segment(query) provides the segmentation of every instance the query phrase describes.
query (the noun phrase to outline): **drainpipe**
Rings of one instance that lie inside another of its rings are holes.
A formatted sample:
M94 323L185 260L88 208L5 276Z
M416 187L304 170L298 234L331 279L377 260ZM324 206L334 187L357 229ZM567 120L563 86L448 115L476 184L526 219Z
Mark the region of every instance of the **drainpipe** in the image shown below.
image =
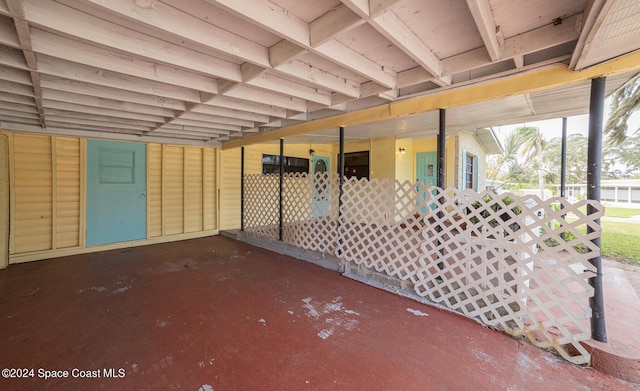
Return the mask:
M283 195L284 173L284 141L281 137L280 142L280 146L279 169L279 240L283 242L283 234L284 230L283 223Z
M241 185L240 189L241 193L241 207L240 211L241 227L240 231L245 231L245 189L244 185L245 167L245 148L241 146Z
M601 178L602 140L604 104L606 77L599 77L591 80L590 114L589 119L587 190L587 199L600 202ZM596 267L596 276L589 279L589 283L594 289L594 296L589 301L592 310L591 325L591 336L595 341L607 342L604 307L601 255L593 258L589 262ZM601 237L593 238L591 242L601 249ZM595 213L594 208L588 204L587 209L587 215ZM587 234L594 231L587 226ZM595 223L600 225L600 219L596 219Z

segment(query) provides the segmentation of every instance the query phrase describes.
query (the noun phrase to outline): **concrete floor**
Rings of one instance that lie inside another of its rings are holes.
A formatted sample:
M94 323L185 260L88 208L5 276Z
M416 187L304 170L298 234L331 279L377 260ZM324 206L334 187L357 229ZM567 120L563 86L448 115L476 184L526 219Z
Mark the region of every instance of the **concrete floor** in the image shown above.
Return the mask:
M497 390L631 390L635 387L593 369L580 368L527 343L483 327L471 320L341 277L337 272L219 236L207 238L91 254L11 266L0 272L0 368L33 368L33 377L0 379L0 390L65 389L172 390ZM69 371L67 378L43 379L44 371ZM80 375L101 375L93 378L73 377ZM106 378L111 374L123 377Z

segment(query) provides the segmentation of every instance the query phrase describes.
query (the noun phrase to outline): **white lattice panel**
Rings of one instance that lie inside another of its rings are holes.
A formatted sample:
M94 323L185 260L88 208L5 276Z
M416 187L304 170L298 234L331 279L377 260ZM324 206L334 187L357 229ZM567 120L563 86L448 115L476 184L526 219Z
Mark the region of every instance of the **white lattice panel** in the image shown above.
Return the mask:
M279 235L278 231L279 223L279 182L280 180L278 175L264 175L257 174L253 175L246 175L244 179L245 197L245 231L260 236L278 240Z
M324 172L312 174L286 174L284 180L284 227L283 240L288 244L310 250L324 252L333 252L337 242L337 211L339 188L339 178L337 174Z
M519 198L512 194L497 195L489 191L478 194L471 190L443 189L421 183L382 180L350 179L344 182L341 216L337 220L338 177L295 175L285 179L285 241L295 246L318 251L333 251L340 258L413 283L415 291L418 295L494 327L498 327L515 336L526 336L534 345L555 349L568 360L577 363L588 363L589 355L579 342L589 338L587 318L591 315L588 300L594 293L587 280L595 275L595 269L588 261L599 254L599 249L590 242L601 235L601 227L594 221L602 216L604 209L598 202L586 201L572 204L559 197L544 201L535 196ZM255 233L277 232L277 181L274 200L268 201L263 189L272 188L271 178L264 177L264 188L258 179L251 189L259 193L253 196L254 210ZM591 204L596 212L588 217L579 208ZM331 188L325 198L318 197L318 188ZM273 203L265 206L268 212L257 209L262 202ZM567 213L577 216L577 220L566 220Z

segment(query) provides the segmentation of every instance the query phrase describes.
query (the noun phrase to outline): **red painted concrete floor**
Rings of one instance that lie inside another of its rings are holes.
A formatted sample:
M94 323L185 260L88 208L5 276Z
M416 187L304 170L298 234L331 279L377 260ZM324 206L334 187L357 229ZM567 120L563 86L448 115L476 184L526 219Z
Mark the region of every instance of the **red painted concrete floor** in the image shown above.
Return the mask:
M26 378L0 378L0 390L47 390L106 389L133 390L411 390L631 390L634 386L595 370L576 367L550 353L482 326L472 321L354 281L316 266L220 236L208 238L99 253L11 266L0 272L0 368L19 369L2 372L4 376L26 375ZM51 374L66 377L43 379Z

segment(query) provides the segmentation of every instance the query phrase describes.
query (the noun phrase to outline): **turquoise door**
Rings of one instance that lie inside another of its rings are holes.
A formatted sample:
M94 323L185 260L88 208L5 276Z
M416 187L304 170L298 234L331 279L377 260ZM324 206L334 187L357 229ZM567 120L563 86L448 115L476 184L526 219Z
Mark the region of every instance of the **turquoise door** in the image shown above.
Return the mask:
M142 144L96 140L87 140L87 225L86 230L87 246L142 239L146 239L146 145Z
M314 175L313 198L312 213L312 217L316 217L325 215L328 213L329 205L329 158L325 157L313 156L312 161L312 171Z
M425 184L432 184L433 186L437 186L437 152L422 152L420 153L416 153L416 180L421 182ZM430 205L432 210L438 206L434 203ZM422 213L427 212L423 210Z

